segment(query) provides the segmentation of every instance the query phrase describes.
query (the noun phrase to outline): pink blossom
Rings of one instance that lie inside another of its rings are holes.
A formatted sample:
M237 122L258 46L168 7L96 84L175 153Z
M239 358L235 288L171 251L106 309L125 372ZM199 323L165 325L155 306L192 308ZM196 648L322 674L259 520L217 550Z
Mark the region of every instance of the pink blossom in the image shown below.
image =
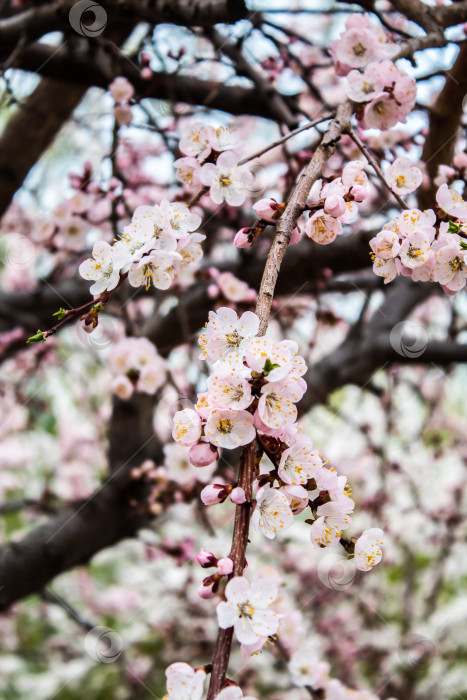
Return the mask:
M375 255L380 258L387 260L396 257L400 250L400 244L398 236L395 232L387 230L383 230L370 240L370 245Z
M205 568L209 568L217 565L217 560L215 556L210 552L204 548L201 549L197 556L197 560L201 567Z
M209 443L200 442L200 443L191 446L189 452L189 459L192 464L197 467L204 467L209 465L218 460L219 456L219 451L216 449Z
M220 484L208 484L201 492L200 497L203 503L207 506L219 504L224 502L229 494L229 488L224 485Z
M324 206L324 211L328 214L333 217L339 217L343 215L347 210L346 202L343 198L337 195L330 195L325 199Z
M390 128L399 122L405 120L405 116L397 102L392 97L388 92L382 92L367 104L364 111L363 128L371 128L385 130Z
M232 491L230 497L232 502L236 504L240 505L246 502L246 495L244 489L240 487L235 487Z
M324 209L320 209L311 216L306 223L305 228L306 234L314 241L319 244L326 245L333 242L342 231L342 224L338 219L331 216L324 211Z
M114 108L114 116L116 121L118 125L122 126L123 125L129 125L132 120L132 111L130 105L116 105Z
M462 221L467 221L467 202L465 202L460 194L454 190L449 188L447 184L443 184L438 190L436 195L436 199L439 206L442 209L448 214Z
M369 28L363 28L359 27L346 30L335 43L333 47L336 57L341 63L354 68L359 68L365 66L376 58L378 54L378 43L373 33Z
M380 562L382 558L383 531L377 527L364 531L355 544L355 562L357 569L364 571L368 571Z
M232 573L234 566L234 561L229 557L225 557L227 558L222 558L217 561L217 572L221 575L229 575Z
M115 78L108 88L112 96L116 103L120 103L129 101L133 97L134 93L134 89L130 82L124 77L120 76Z
M215 594L214 590L218 581L210 581L206 583L203 582L198 589L198 596L202 599L208 599L213 598Z
M392 165L386 171L386 180L389 185L397 194L402 195L409 194L419 187L422 181L423 177L421 170L412 164L408 158L401 157L396 159Z

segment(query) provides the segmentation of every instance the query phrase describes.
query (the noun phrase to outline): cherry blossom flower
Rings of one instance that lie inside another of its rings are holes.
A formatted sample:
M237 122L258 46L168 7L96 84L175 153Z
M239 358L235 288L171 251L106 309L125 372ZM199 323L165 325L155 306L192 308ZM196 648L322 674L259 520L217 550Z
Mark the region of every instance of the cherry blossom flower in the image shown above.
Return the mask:
M181 662L172 663L166 670L167 686L167 700L201 700L203 693L206 674L202 669L195 670L188 664Z
M189 233L198 229L201 223L201 217L190 210L187 205L180 202L173 202L163 199L160 205L161 210L164 214L173 234L177 238L181 238L186 237Z
M114 289L118 284L120 277L120 271L128 261L128 252L110 246L106 241L99 241L94 244L92 253L94 258L85 260L79 267L79 273L85 279L96 281L90 288L91 295L98 295L105 291Z
M216 608L219 627L225 629L233 626L236 637L240 643L249 645L258 641L260 637L268 637L276 634L279 628L280 616L273 611L268 609L277 596L277 586L274 580L267 578L258 578L250 584L246 578L241 576L233 578L227 585L225 591L226 601L220 603Z
M340 37L338 41L333 44L333 48L338 61L343 64L352 68L359 68L364 66L378 57L378 43L370 28L351 28L344 32Z
M255 291L250 288L247 283L239 279L229 272L223 272L218 277L216 281L218 286L225 297L230 301L236 302L249 300L250 301L255 300L257 295Z
M377 63L373 62L366 66L364 74L357 70L352 70L347 76L347 94L349 98L356 102L368 102L375 98L384 89L384 83L381 79Z
M311 441L307 438L303 438L297 440L293 445L285 450L281 456L278 472L279 477L287 484L304 484L311 478L322 468L322 462L318 454L311 450Z
M128 274L128 280L131 286L138 287L144 284L147 291L152 283L155 288L165 290L171 286L175 274L174 261L181 260L181 256L177 253L155 250L150 253L137 262L133 263Z
M387 230L383 230L370 240L370 246L376 256L385 260L396 257L400 250L400 244L398 235L395 232Z
M221 307L215 312L209 312L209 320L204 331L200 335L199 341L202 351L201 355L208 363L213 363L220 359L224 359L233 353L240 355L244 352L250 340L257 334L259 326L259 319L257 315L247 311L239 319L234 310L227 307Z
M344 198L338 195L329 195L325 200L324 205L324 209L325 213L333 217L339 217L345 214L347 210L346 202L345 202Z
M188 455L191 464L197 467L204 467L209 465L218 460L219 456L219 451L216 449L209 443L200 442L191 446Z
M325 245L333 242L342 231L342 224L338 219L326 213L323 208L313 214L307 221L305 227L305 233L314 241L322 245Z
M368 571L380 562L382 558L383 530L376 528L365 530L355 544L355 564L357 568L362 571Z
M87 236L89 225L80 217L72 216L74 217L66 217L60 221L60 235L60 244L74 250L81 250L86 246Z
M400 195L409 194L419 187L423 179L423 175L420 169L412 165L411 161L405 157L401 157L396 159L392 165L387 169L385 174L387 182L394 192Z
M210 196L214 203L220 205L225 200L230 206L239 206L244 203L246 196L246 187L250 184L252 177L250 171L237 165L238 159L232 152L224 151L218 158L216 164L208 163L203 165L200 170L199 176L202 184L210 187Z
M246 357L248 365L251 369L257 372L262 373L267 377L268 382L274 382L279 381L290 375L298 377L303 375L306 371L306 365L302 357L297 354L298 346L294 341L286 340L278 344L273 341L267 336L261 336L250 341L246 349Z
M130 82L124 77L118 75L109 86L109 90L114 100L118 103L127 102L133 97L134 93L134 89Z
M387 92L381 92L370 102L366 106L364 112L364 116L362 124L364 129L376 129L387 130L399 122L405 120L405 116L396 100Z
M172 436L175 441L182 445L189 447L197 443L201 435L201 421L196 411L192 409L187 408L175 413L173 420L173 425Z
M225 688L216 696L215 700L256 700L256 698L249 696L244 696L242 690L237 686L230 686Z
M110 391L118 396L121 400L125 400L129 399L132 395L134 390L134 385L126 375L117 375L111 382L110 387Z
M187 156L179 159L174 162L174 166L177 171L177 178L187 186L192 189L200 185L199 174L200 164L199 160L191 156Z
M394 280L396 276L400 273L402 262L397 258L384 259L379 257L375 257L373 265L373 272L378 276L383 277L385 285L386 284Z
M121 240L116 243L114 247L121 247L126 244L132 260L136 261L140 260L143 254L152 250L158 250L175 251L177 246L177 242L175 237L172 232L169 222L165 213L159 205L153 206L142 205L135 210L130 225L125 228Z
M296 515L302 512L309 504L309 495L307 489L298 484L284 485L280 488L280 492L285 495L289 503L290 508L293 514Z
M351 519L348 514L353 510L354 504L352 500L348 498L349 503L332 501L318 507L317 512L318 517L313 523L310 529L310 539L314 547L324 547L337 545L344 529L350 525Z
M255 437L256 433L253 423L253 416L245 410L236 411L214 408L211 412L207 420L205 427L205 434L209 441L217 446L232 450L236 447L250 443Z
M293 521L293 514L287 498L280 490L271 488L270 484L267 484L258 490L256 497L256 506L252 516L252 523L255 528L263 533L263 535L269 539L274 539L278 530L286 529L292 525Z
M400 250L400 259L405 266L412 269L425 264L430 253L430 247L432 240L430 233L427 234L426 229L419 229L421 230L409 234L403 241Z
M208 401L222 408L227 408L236 411L246 409L251 403L253 399L250 384L241 374L237 373L226 364L228 363L224 363L207 379L208 393Z
M288 667L293 682L296 686L301 687L308 686L315 689L325 688L329 680L330 664L317 659L314 650L309 650L305 648L294 653L291 658Z
M297 415L297 410L295 403L301 399L306 389L297 378L292 376L277 382L269 382L261 388L261 395L258 405L258 412L261 419L266 425L272 428L278 428L295 422Z
M179 142L179 147L181 152L188 156L198 156L200 160L204 160L209 154L211 150L211 147L209 143L207 129L201 122L194 122L188 131L184 132Z
M173 481L182 486L188 487L193 485L197 481L204 483L208 482L212 478L212 474L215 468L214 464L202 467L203 468L196 467L190 462L186 448L182 445L175 443L170 443L164 446L164 462L167 472L168 477Z
M230 126L224 127L225 126L215 127L210 125L206 127L206 131L209 144L214 151L219 152L225 151L233 148L239 145L239 138L236 129Z
M452 291L456 292L465 287L467 279L467 264L464 258L465 253L460 245L460 237L455 234L451 234L451 239L448 244L435 253L434 274L434 280L438 282Z
M467 202L465 202L460 194L454 190L449 188L447 184L443 184L437 191L436 198L439 207L448 214L462 221L467 222Z

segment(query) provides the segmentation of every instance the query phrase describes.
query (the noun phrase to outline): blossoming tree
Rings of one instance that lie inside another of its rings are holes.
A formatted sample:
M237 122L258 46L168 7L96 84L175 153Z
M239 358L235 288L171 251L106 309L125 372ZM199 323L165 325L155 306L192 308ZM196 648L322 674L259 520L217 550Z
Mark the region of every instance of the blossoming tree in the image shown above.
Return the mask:
M274 2L73 2L7 3L1 11L4 131L0 137L1 278L0 325L2 438L0 483L5 540L0 550L0 609L5 612L5 640L22 658L43 643L53 651L59 634L64 656L51 662L51 680L36 688L37 672L20 663L0 668L12 697L78 697L85 687L89 697L164 697L170 700L227 700L265 698L354 700L462 697L465 645L456 634L464 615L456 584L465 580L464 493L465 378L455 365L466 361L467 203L462 197L467 163L463 101L467 92L465 36L467 3L402 0L278 7ZM39 630L27 597L35 594L50 628Z

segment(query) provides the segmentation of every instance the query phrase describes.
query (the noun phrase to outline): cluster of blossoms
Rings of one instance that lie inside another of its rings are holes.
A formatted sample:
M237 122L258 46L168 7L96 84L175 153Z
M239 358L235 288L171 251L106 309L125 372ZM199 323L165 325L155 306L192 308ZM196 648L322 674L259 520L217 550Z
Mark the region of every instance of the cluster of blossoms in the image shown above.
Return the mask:
M196 121L182 137L179 144L180 150L186 155L174 162L178 179L191 189L203 186L209 187L210 197L214 203L220 205L225 200L230 206L239 206L243 204L246 198L248 188L252 180L252 173L245 167L239 165L239 144L235 130L230 127L218 127L206 126Z
M277 532L291 526L294 516L309 507L313 518L310 536L313 547L325 547L339 544L343 530L350 525L354 503L349 496L346 478L325 465L309 439L297 426L297 404L307 389L303 377L307 368L303 358L297 354L298 345L289 339L276 344L267 336L257 337L259 320L255 313L246 312L239 318L231 308L221 308L216 312L210 312L209 321L200 337L203 358L213 365L213 371L207 382L207 391L199 394L196 406L177 412L174 417L172 434L175 440L189 449L189 458L195 466L205 466L218 458L218 448L231 449L251 443L255 438L268 460L269 470L265 473L258 473L255 482L256 505L252 518L253 525L269 539L275 538ZM244 502L246 497L242 489L231 484L210 484L203 489L201 497L206 506L222 502L229 496L237 503ZM367 570L381 559L381 548L374 557L369 557L363 569ZM354 542L348 545L348 552L354 554Z
M95 280L89 291L96 296L116 288L123 275L127 275L130 283L134 288L145 285L147 290L153 283L155 288L165 290L172 285L176 276L183 268L196 266L202 256L201 242L206 237L196 231L201 223L201 218L190 210L186 205L178 202L172 203L164 199L160 205L151 206L143 205L136 209L129 225L124 228L121 238L111 245L104 241L97 241L93 248L93 258L86 260L80 265L79 272L84 279Z
M167 695L165 695L163 700L201 700L204 690L204 684L206 676L206 671L202 668L193 669L190 665L183 662L177 662L172 664L166 669L167 686ZM217 693L215 700L257 700L251 696L244 696L242 690L236 685L232 684L223 689L218 695Z
M425 281L438 282L449 296L464 288L467 280L466 241L467 227L467 204L458 192L443 184L438 190L436 196L438 207L437 213L431 209L422 212L417 209L406 210L383 226L382 230L370 241L374 261L373 269L376 274L384 278L385 284L391 281L399 274L412 277L413 281Z
M342 176L322 185L317 203L313 204L314 212L307 221L305 227L305 233L315 242L323 245L332 243L342 231L342 224L351 222L358 214L357 202L362 202L368 197L367 176L364 170L364 162L360 160L354 160L345 165L342 172Z
M146 338L129 337L121 340L112 347L108 360L108 365L113 375L113 379L110 386L111 391L121 399L129 399L134 390L149 394L154 394L164 384L166 377L165 361L161 358L153 344Z
M337 40L331 43L331 52L336 62L336 71L338 75L347 76L347 93L350 99L362 105L357 114L360 125L365 129L373 128L383 130L387 130L399 122L404 122L415 103L416 91L416 81L394 65L391 59L398 53L399 47L389 41L389 37L380 26L371 26L369 16L365 15L350 15L346 22L346 29Z

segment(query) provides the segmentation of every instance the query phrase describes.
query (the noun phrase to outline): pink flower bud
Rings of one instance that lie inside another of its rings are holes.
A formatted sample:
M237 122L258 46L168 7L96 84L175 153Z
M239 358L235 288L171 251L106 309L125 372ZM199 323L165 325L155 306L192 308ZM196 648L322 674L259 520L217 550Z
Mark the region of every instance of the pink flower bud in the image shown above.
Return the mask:
M131 123L132 119L132 113L130 105L117 105L114 109L114 116L116 121L118 125L127 125Z
M210 298L216 298L219 294L219 290L218 286L214 284L210 284L207 289L207 293Z
M214 583L209 584L211 585L205 586L204 583L198 588L198 594L200 598L204 599L208 599L213 597L214 595L213 586L214 588Z
M459 152L454 156L453 160L453 164L456 168L461 169L463 169L467 167L467 154L464 152Z
M365 187L361 185L356 185L352 186L351 194L352 194L355 201L360 202L364 201L367 198L368 194L368 189Z
M271 223L278 219L284 208L283 204L279 204L275 199L272 198L268 199L262 199L255 203L253 207L259 218L260 218Z
M218 560L217 565L217 570L218 574L223 575L228 575L232 573L234 566L234 564L231 558L227 557L228 558L223 558Z
M197 560L200 565L204 568L208 568L216 565L218 560L213 554L204 548L201 549L197 556Z
M239 505L245 503L246 501L246 495L244 489L240 487L237 487L232 490L231 495L230 497L232 502Z
M293 230L291 234L290 242L290 246L291 245L298 243L300 239L301 235L301 231L298 225L293 229Z
M341 216L345 213L347 209L345 200L341 196L337 195L329 195L325 200L324 205L324 209L326 213L332 216L336 217Z
M202 490L200 495L202 502L206 505L213 505L224 502L227 497L232 490L232 485L209 484Z
M219 457L219 452L217 448L209 443L201 442L192 446L189 451L189 461L196 467L204 467L209 465L216 461Z
M248 234L249 228L241 228L236 234L233 242L235 247L241 248L245 248L251 246L253 241L249 239Z
M148 80L152 79L153 75L153 71L148 67L144 67L141 71L140 75L141 79L146 80Z

